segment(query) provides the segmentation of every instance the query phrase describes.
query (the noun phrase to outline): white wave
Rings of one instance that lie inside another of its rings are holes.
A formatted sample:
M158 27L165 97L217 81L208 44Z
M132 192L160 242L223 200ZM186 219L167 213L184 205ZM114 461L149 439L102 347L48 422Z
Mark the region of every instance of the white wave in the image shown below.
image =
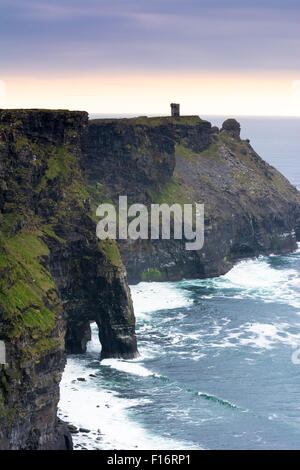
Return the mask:
M278 269L274 267L266 261L266 257L260 256L260 258L241 261L234 266L228 273L222 276L214 278L182 281L176 285L179 292L181 287L189 288L195 286L217 290L215 293L202 294L201 299L210 299L216 296L235 298L238 299L251 298L261 300L266 303L270 302L285 303L296 308L300 308L300 284L299 273L295 269L285 268ZM298 243L298 249L292 254L287 256L299 258L300 248L300 243ZM278 257L280 255L273 255Z
M189 449L195 447L191 443L178 441L153 434L145 429L138 423L130 420L129 412L132 407L145 404L146 399L129 399L120 397L117 393L103 390L97 380L89 376L90 373L96 374L100 369L88 367L86 361L76 358L68 358L66 367L61 384L61 396L59 404L59 417L80 428L89 429L89 433L73 434L74 445L89 449L149 449ZM85 377L87 382L79 382L75 380L79 377ZM147 399L147 403L152 402Z
M191 357L191 359L197 362L198 360L204 357L206 357L206 354L192 354Z
M284 269L280 270L272 268L267 262L259 258L255 260L245 260L240 262L227 273L224 277L224 279L228 279L231 283L242 287L254 289L259 288L268 288L276 286L281 283L289 281L290 279L294 279L297 275L297 271L290 269Z
M160 344L156 344L153 342L144 343L144 345L140 340L139 344L139 348L140 358L141 361L152 359L159 357L161 358L162 356L166 354L166 351L162 348ZM151 337L152 341L154 341L154 338L152 334Z
M101 344L99 338L98 331L98 327L96 323L93 323L89 326L91 326L91 342L90 340L87 344L87 352L95 355L100 356L101 350L102 349Z
M139 364L134 361L127 361L119 359L105 359L101 361L101 365L106 366L108 366L117 370L125 372L131 374L138 375L144 377L155 375L154 373L143 366Z
M135 313L138 319L148 319L147 313L159 310L173 309L187 306L193 302L189 297L189 293L183 290L178 288L178 284L167 282L166 283L154 282L148 283L142 282L137 285L130 287Z
M240 341L241 344L246 344L253 345L260 348L271 349L275 343L279 342L285 344L295 347L299 345L300 339L300 334L292 334L286 330L291 326L287 324L267 324L256 323L252 324L248 324L244 330L249 333L249 338L241 338Z
M250 298L259 299L265 302L271 302L286 303L296 308L300 308L300 279L297 271L293 269L276 269L271 266L261 258L254 260L248 260L242 261L235 266L225 275L213 280L213 286L221 289L225 289L225 296L227 289L238 289L239 293L234 295L235 298Z
M226 336L218 343L211 343L210 346L218 348L238 347L243 346L249 346L254 348L263 350L264 349L270 350L278 343L286 344L292 347L297 347L300 343L300 334L294 334L289 332L290 325L286 323L269 324L256 322L254 323L246 323L234 329L230 330Z

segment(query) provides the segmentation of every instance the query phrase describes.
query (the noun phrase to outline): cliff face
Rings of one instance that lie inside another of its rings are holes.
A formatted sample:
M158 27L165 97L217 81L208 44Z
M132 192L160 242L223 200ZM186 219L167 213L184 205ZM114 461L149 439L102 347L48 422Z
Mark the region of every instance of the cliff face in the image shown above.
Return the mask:
M103 356L131 358L137 354L134 315L124 267L115 241L98 241L95 235L97 206L102 202L117 201L119 195L127 195L130 203L142 202L150 207L151 203L183 204L196 202L205 204L205 245L201 251L185 251L185 240L142 240L124 242L119 246L131 282L216 276L227 271L238 258L273 252L279 253L293 250L300 235L300 206L299 193L283 176L259 157L248 142L240 139L240 128L236 121L228 120L220 131L196 116L177 118L147 118L88 121L87 114L80 112L29 110L1 110L0 118L0 340L6 342L7 366L0 365L0 449L63 449L72 447L71 438L64 424L58 421L56 415L60 381L65 362L65 352L84 353L90 334L90 321L97 321Z
M123 192L134 201L138 197L138 201L147 199L147 191L151 190L156 187L159 182L163 183L169 180L172 176L175 164L174 153L174 143L169 134L168 127L154 126L150 127L143 124L143 117L135 120L128 119L120 120L96 120L90 122L84 141L84 149L86 156L83 163L86 176L90 183L94 184L100 181L110 188L111 197L115 200Z
M96 321L98 325L103 357L133 357L137 354L133 310L125 272L115 242L99 242L95 235L96 222L95 209L105 196L101 187L91 188L85 184L80 165L82 159L81 144L87 125L87 113L62 111L13 110L0 112L0 338L6 345L7 364L0 366L0 449L60 449L72 447L71 439L64 425L57 420L56 411L59 398L59 384L65 361L65 337L67 352L84 352L89 335L89 321Z
M300 205L299 192L275 169L262 160L253 149L247 140L240 140L240 126L234 119L227 120L220 131L199 118L193 116L177 118L143 118L111 121L99 120L91 121L87 131L84 166L89 178L97 177L108 186L115 201L120 194L127 194L130 202L159 203L205 203L205 244L201 251L185 251L185 240L140 240L121 244L120 248L123 261L127 269L129 281L133 283L142 280L178 280L182 278L192 278L217 276L228 271L237 259L261 254L289 252L296 248L296 239L299 235ZM110 142L117 142L114 151L103 143L108 142L108 132ZM118 185L114 183L116 173L118 176Z

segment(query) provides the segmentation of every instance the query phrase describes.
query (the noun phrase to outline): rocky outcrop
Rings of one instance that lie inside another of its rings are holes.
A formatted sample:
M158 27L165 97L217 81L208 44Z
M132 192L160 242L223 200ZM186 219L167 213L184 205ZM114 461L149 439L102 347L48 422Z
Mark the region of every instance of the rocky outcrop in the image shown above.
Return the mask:
M299 236L300 205L299 192L275 169L262 160L253 149L247 140L240 140L240 124L234 119L226 119L220 131L196 116L175 118L144 118L121 120L98 120L90 122L86 135L84 167L88 178L100 180L109 187L112 197L116 202L119 195L127 194L130 202L152 203L205 203L205 244L201 251L185 251L185 240L139 240L120 243L121 253L131 284L142 280L178 280L182 278L198 278L218 276L228 271L238 259L271 253L281 253L294 250ZM110 144L102 145L108 141L117 143L113 151ZM118 184L114 184L116 173Z
M0 298L0 338L6 345L7 364L0 366L0 449L69 449L73 444L68 430L56 417L60 381L65 362L65 341L68 352L84 352L89 335L89 321L96 321L98 325L103 357L133 357L137 354L133 310L124 267L115 242L99 242L95 235L96 222L95 209L105 196L99 188L91 188L85 184L80 165L82 159L81 144L87 125L87 113L66 111L4 110L0 112Z
M230 119L225 120L222 126L221 131L221 132L224 131L230 136L236 139L239 139L240 137L240 130L241 132L240 124L234 119L230 118Z

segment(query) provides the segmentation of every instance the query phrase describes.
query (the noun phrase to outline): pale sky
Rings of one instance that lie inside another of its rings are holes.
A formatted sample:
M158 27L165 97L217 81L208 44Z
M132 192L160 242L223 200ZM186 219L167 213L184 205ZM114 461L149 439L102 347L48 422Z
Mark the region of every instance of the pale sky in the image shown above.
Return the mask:
M63 108L85 110L91 113L114 114L169 114L169 103L180 102L182 114L276 115L300 116L300 2L292 0L247 0L241 1L232 0L90 0L2 0L0 8L1 71L0 80L0 107L17 108Z

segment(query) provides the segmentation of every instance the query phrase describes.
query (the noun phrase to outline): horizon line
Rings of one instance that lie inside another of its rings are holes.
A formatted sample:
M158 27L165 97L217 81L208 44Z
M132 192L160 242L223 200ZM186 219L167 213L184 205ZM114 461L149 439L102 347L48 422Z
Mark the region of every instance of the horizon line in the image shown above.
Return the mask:
M89 117L93 115L103 117L103 119L108 118L112 118L112 119L120 117L136 118L139 117L171 117L171 114L166 114L156 113L158 114L137 113L110 113L90 112L85 109L54 108L42 107L1 107L0 111L21 110L53 111L85 112L88 113ZM183 114L179 116L181 117L198 116L199 118L204 117L228 117L226 116L245 118L273 118L280 119L278 118L298 119L300 118L300 114L298 115L262 114L247 114L225 113L208 113L200 114L194 113L196 114Z

